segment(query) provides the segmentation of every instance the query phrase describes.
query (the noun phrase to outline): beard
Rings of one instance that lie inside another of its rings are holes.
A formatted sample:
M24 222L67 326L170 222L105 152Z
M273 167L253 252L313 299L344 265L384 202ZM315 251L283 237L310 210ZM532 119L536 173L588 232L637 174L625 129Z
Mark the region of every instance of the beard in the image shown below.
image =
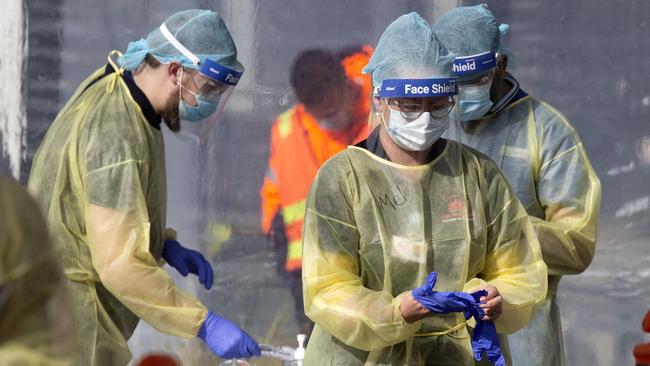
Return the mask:
M164 122L167 126L172 132L178 132L181 126L180 123L179 112L179 108L178 103L171 103L171 106L165 111L161 115Z
M179 114L180 92L170 94L165 105L169 106L161 114L161 115L165 124L172 132L176 132L180 131L181 125Z

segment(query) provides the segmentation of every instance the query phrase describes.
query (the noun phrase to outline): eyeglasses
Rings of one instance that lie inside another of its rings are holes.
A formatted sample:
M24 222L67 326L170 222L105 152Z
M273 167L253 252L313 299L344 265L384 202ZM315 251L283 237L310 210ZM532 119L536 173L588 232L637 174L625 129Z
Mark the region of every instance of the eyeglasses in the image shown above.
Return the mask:
M408 120L413 120L419 118L424 112L428 112L435 118L442 118L448 115L455 105L455 101L450 97L441 97L437 98L389 98L387 103L390 108L395 110L399 110L402 117Z
M196 95L200 95L207 99L212 99L217 97L223 94L229 87L229 85L216 81L204 76L199 73L192 71L187 72L198 91L196 93L188 89L192 94Z
M461 86L473 85L474 86L483 86L489 84L491 84L494 74L495 74L494 69L492 69L486 74L480 77L470 80L460 81L457 83Z

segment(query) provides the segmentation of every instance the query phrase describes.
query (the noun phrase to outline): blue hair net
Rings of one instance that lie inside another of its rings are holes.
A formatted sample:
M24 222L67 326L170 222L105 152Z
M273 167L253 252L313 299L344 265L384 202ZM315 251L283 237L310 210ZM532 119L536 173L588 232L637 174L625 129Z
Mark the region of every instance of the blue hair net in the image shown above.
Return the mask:
M363 70L363 73L372 74L373 87L378 87L386 79L415 79L451 77L451 68L454 58L434 35L428 23L415 11L401 16L391 23L383 33L369 62Z
M178 12L170 16L164 23L172 35L186 48L198 57L201 62L208 58L222 65L240 72L244 71L243 65L237 60L237 50L229 31L218 13L208 10L191 9ZM144 39L129 43L126 53L118 59L118 64L128 70L134 70L141 64L147 54L150 54L163 64L177 61L187 68L199 69L199 66L182 54L163 34L160 28L156 28Z
M510 27L506 24L498 25L495 17L487 8L485 4L473 6L459 7L454 9L441 16L433 26L433 32L448 49L459 57L481 54L490 51L495 53L499 52L503 52L500 45L501 37L505 35Z

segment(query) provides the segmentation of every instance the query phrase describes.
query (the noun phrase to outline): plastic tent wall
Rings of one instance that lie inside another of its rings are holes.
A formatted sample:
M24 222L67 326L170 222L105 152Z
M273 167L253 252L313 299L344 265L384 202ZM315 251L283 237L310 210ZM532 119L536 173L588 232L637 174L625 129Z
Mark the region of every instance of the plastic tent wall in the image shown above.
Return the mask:
M361 43L375 44L384 28L396 17L411 10L417 10L430 21L457 1L317 1L313 0L239 1L96 1L90 6L82 0L25 0L24 5L29 46L22 88L26 102L26 144L21 169L21 181L26 179L34 153L53 118L82 79L105 62L110 49L124 50L128 42L142 38L174 11L194 7L214 9L222 14L234 37L247 71L226 108L223 122L214 129L209 144L198 146L180 141L165 131L169 197L168 225L179 229L181 243L207 252L215 268L215 287L210 291L202 290L194 279L174 275L180 286L197 294L211 309L237 322L265 343L295 345L295 331L292 300L277 272L274 256L259 227L259 193L266 167L269 131L274 118L294 102L288 81L290 63L300 50L310 47L340 48ZM648 60L650 3L640 0L595 3L585 0L565 2L527 1L487 2L500 21L512 25L504 44L515 54L517 67L512 71L525 90L549 102L568 116L581 136L603 186L600 236L594 262L585 273L563 279L558 297L562 308L568 365L632 364L631 346L644 340L639 324L650 302L650 118L650 64ZM183 359L185 365L215 363L199 340L183 341L159 334L142 322L130 342L136 358L153 351L171 351ZM7 172L8 157L0 156L0 169ZM262 358L254 364L277 364Z

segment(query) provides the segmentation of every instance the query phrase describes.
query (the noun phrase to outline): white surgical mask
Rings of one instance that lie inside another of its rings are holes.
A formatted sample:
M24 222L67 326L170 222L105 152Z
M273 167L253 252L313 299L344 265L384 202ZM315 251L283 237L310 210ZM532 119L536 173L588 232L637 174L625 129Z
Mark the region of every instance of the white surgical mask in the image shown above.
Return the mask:
M459 89L459 103L460 117L462 122L467 122L481 118L490 110L494 103L491 101L490 96L491 83L483 85L461 86Z
M449 127L450 123L450 119L449 115L439 119L432 117L429 112L422 113L422 115L416 119L410 121L404 118L399 111L390 109L389 123L385 124L389 135L398 146L410 151L422 151L432 146Z
M337 124L334 120L330 119L319 119L318 122L319 126L324 129L329 131L337 129Z

